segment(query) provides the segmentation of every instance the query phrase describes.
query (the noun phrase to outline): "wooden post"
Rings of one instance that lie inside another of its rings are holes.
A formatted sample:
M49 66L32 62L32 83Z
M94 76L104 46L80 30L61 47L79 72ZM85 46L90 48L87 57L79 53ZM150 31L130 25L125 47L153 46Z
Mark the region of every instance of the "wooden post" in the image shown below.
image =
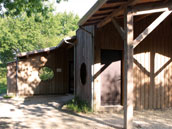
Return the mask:
M133 37L134 39L133 34L133 15L130 9L128 7L125 11L124 18L124 29L125 33L124 46L124 128L127 129L132 129L133 127Z

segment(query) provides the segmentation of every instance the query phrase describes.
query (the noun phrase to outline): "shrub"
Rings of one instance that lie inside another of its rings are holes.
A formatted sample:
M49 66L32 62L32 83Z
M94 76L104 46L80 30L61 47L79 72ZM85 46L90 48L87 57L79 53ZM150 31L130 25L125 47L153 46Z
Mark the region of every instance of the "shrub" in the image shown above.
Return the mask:
M5 95L2 97L5 99L9 99L13 98L13 96Z
M39 76L42 81L50 80L54 77L54 73L52 69L48 67L45 67L41 68L39 72Z
M87 102L85 101L80 100L79 97L75 97L75 98L69 101L66 105L67 109L71 110L75 112L81 112L85 113L92 112L91 108Z

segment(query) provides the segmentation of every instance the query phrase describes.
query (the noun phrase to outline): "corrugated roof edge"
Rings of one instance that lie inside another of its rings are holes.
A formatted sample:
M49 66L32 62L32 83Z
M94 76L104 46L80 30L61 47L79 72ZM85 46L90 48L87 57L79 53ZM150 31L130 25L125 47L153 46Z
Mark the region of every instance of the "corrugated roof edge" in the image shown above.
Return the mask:
M23 52L18 54L17 57L22 57L26 56L40 53L45 52L51 51L56 49L63 45L64 43L68 44L68 41L72 40L76 40L76 36L71 36L73 37L67 37L62 40L61 41L56 47L44 48L45 49L36 50L28 52Z

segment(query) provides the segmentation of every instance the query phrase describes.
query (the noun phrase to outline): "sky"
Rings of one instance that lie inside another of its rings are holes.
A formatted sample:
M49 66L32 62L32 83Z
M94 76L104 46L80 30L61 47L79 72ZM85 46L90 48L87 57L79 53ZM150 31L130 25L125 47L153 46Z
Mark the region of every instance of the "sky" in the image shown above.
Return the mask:
M79 15L80 18L93 6L97 0L68 0L68 2L62 2L59 4L53 4L54 7L56 11L54 12L65 12L63 11L69 12L73 12L75 14ZM55 0L49 0L52 2Z

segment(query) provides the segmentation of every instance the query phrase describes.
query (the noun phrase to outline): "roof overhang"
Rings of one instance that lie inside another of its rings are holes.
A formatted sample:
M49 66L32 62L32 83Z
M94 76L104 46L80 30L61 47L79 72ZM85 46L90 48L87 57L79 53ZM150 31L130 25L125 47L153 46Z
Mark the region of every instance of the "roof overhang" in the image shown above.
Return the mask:
M161 3L162 5L162 2L167 2L167 0L98 0L94 5L81 19L78 23L79 26L95 25L99 27L102 27L104 24L104 22L106 22L105 25L111 21L110 19L114 17L116 18L120 18L123 17L124 13L126 7L133 6L139 6L143 5Z

